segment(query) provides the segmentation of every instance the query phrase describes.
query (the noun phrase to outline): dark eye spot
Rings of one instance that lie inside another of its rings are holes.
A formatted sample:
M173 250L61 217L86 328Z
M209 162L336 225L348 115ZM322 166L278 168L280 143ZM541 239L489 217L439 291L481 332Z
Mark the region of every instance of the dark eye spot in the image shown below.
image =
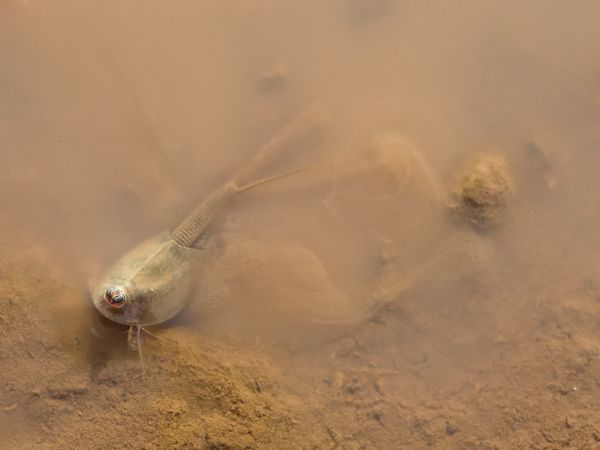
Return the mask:
M106 301L110 303L111 305L116 307L120 306L125 303L126 299L125 293L123 289L119 287L109 287L105 293L105 297Z

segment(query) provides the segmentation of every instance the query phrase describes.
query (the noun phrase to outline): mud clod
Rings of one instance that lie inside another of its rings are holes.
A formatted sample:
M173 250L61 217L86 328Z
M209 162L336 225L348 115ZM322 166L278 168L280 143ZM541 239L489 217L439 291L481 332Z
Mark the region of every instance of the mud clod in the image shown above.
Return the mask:
M457 185L451 196L450 209L455 217L481 230L488 230L501 224L505 216L505 211L514 196L514 184L510 174L508 164L502 156L496 155L479 156L460 176Z

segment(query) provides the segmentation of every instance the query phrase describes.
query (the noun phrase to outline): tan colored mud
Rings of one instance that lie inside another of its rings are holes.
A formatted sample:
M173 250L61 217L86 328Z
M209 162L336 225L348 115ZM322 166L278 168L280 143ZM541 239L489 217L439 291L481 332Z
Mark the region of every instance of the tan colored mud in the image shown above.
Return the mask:
M591 56L600 51L596 3L531 1L513 5L465 0L453 3L370 0L303 2L260 0L245 2L44 2L8 0L0 3L0 51L5 62L0 77L0 449L255 449L598 448L600 444L600 347L599 180L600 66ZM207 257L192 303L177 317L143 336L144 367L128 345L127 329L100 319L89 298L88 286L111 262L145 239L176 225L203 196L237 171L256 149L315 98L328 106L332 120L329 127L289 147L281 159L265 166L264 177L318 161L328 161L327 169L303 174L243 194L223 211L200 244ZM450 218L446 208L453 175L476 155L494 150L506 161L515 189L499 225L484 234Z

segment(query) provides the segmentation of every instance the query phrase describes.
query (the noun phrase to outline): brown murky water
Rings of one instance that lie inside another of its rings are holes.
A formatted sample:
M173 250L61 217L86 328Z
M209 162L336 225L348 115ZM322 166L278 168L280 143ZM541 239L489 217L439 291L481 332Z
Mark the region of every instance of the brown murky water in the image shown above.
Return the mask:
M0 347L0 447L8 449L48 448L348 449L431 448L600 448L599 382L600 266L598 261L600 130L600 35L596 2L422 2L381 0L200 2L52 1L0 0ZM143 240L177 224L201 198L234 173L289 120L316 100L328 109L331 121L288 146L259 176L267 176L326 159L334 164L244 193L222 212L202 243L209 256L188 309L144 339L145 375L135 352L127 348L127 330L101 320L89 302L88 287L111 262ZM495 227L483 230L451 215L448 206L460 172L480 153L507 160L514 190ZM383 291L388 301L384 308L372 308Z

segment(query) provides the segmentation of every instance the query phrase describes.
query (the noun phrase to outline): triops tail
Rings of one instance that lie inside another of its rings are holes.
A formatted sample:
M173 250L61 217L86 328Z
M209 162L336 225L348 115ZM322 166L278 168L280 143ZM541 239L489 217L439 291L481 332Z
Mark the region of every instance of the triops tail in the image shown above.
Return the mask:
M322 168L329 163L327 162L323 162L321 163L317 163L307 166L302 167L295 169L279 174L261 179L250 183L243 186L239 186L235 185L236 192L241 192L252 189L259 186L291 176L297 174L314 169Z
M273 137L269 142L259 149L249 162L243 167L232 177L231 181L238 185L245 184L258 173L263 166L271 162L281 151L292 143L301 139L307 132L312 131L330 121L329 115L325 107L321 103L317 102L310 106L290 122Z
M231 180L209 194L203 201L171 234L171 238L181 246L190 247L197 241L212 221L217 213L230 198L239 192L316 167L319 165L305 167L271 177L248 183L244 180L274 158L275 154L300 137L309 130L324 123L327 119L327 115L323 107L319 104L315 104L291 122L263 147L258 151L248 164L241 169Z
M305 171L322 167L327 163L323 163L303 167L280 174L258 180L240 187L232 182L227 183L211 193L171 234L171 238L180 245L186 247L192 247L212 221L221 208L229 199L237 194Z

